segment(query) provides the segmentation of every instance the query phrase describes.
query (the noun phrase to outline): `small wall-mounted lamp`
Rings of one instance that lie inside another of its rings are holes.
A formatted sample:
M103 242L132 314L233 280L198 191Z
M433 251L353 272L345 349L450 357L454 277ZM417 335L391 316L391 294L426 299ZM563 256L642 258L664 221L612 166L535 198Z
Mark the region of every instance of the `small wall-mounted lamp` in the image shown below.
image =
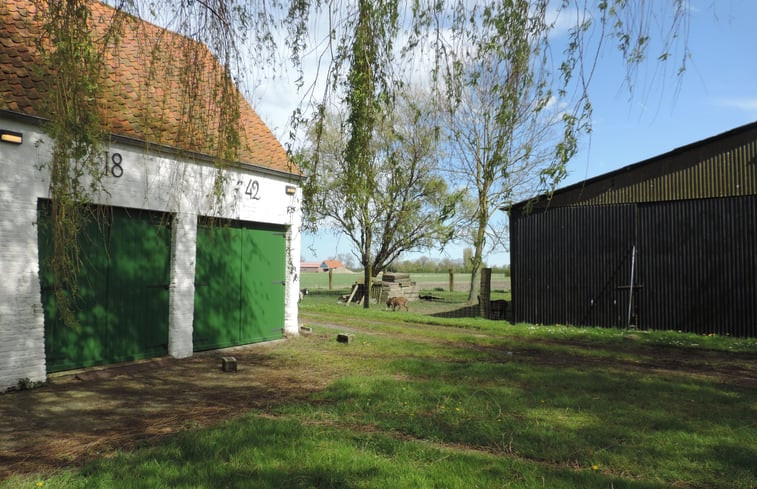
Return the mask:
M296 192L296 187L291 185L287 185L285 190L287 195L294 195Z
M21 133L0 129L0 141L8 143L17 144L22 144L23 140L23 134Z

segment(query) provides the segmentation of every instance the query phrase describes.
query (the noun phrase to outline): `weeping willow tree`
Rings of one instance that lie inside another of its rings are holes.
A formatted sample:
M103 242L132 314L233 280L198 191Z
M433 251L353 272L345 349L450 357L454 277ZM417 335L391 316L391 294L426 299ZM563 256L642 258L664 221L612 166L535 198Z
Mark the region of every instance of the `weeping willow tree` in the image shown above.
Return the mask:
M432 88L439 101L427 115L447 133L448 166L451 184L468 184L467 215L461 216L462 238L472 245L470 301L474 299L488 238L491 245L502 245L502 230L492 230L491 215L515 197L553 189L567 175L566 166L576 152L580 138L591 131L591 105L589 93L593 69L606 41L614 41L627 66L626 86L633 90L636 71L650 48L650 19L661 20L669 29L658 33L658 60L670 58L679 33L686 33L686 2L677 1L669 11L667 5L658 12L644 2L576 2L567 0L552 9L549 0L461 1L434 2L389 2L347 4L320 2L300 4L299 17L304 20L314 7L327 6L329 32L323 53L331 54L325 99L312 105L316 129L323 122L325 101L335 98L348 109L350 138L343 156L351 171L346 173L340 198L352 203L344 213L363 213L362 239L356 242L364 269L364 282L369 285L372 274L370 208L370 194L382 191L375 183L375 167L367 163L373 156L370 141L380 121L375 109L381 100L383 110L392 112L399 91L406 92L409 83L422 83ZM316 137L314 159L306 162L305 211L313 230L320 224L342 227L340 221L322 212L329 189L319 179L319 141ZM555 62L558 17L570 26L560 47L562 51ZM295 34L292 43L295 58L303 51ZM301 19L294 34L306 31L307 24ZM680 54L681 69L685 68L686 50ZM420 77L414 72L419 67L427 72ZM550 109L564 107L559 115Z
M391 111L397 94L419 68L426 74L421 82L456 100L462 92L460 85L476 82L459 74L472 58L477 64L499 63L526 51L502 49L495 33L507 33L509 46L533 46L532 41L540 38L543 51L554 41L549 35L555 24L547 19L559 15L569 19L568 41L555 56L561 59L556 73L562 83L554 94L571 103L555 148L555 163L540 173L542 185L552 188L565 174L565 166L582 134L590 131L591 105L588 98L592 71L604 43L614 44L628 66L628 86L634 84L636 68L647 58L654 39L659 50L652 54L661 61L679 56L679 72L686 67L687 0L677 0L655 8L645 1L612 0L591 2L564 0L552 10L548 1L527 2L516 0L416 0L412 1L276 0L267 3L250 0L111 0L111 16L92 18L98 4L84 0L31 0L41 32L37 46L49 84L46 95L48 130L53 146L49 164L53 205L54 271L65 287L74 290L79 259L77 241L91 202L105 188L98 155L114 129L109 126L102 95L108 88L107 62L118 57L119 38L136 23L135 17L146 18L187 38L181 56L171 60L179 69L182 99L181 134L166 136L158 118L144 122L155 141L193 141L193 122L206 116L215 129L202 151L214 156L219 168L235 160L240 147L237 93L235 89L254 66L274 66L287 59L299 73L297 84L304 98L292 117L292 135L296 137L301 123L318 126L325 116L327 104L337 104L348 112L349 136L344 155L349 165L346 188L354 193L354 212L367 213L369 203L362 197L371 192L373 139L381 110ZM517 115L506 107L512 97L509 79L505 79L494 88L503 105L495 122L507 127ZM161 43L157 42L138 54L146 65L151 66L156 80L163 76ZM160 106L164 95L148 81L141 88L152 106ZM316 201L317 181L305 180L305 212ZM535 65L528 61L510 60L518 64L516 79L528 79ZM221 68L208 78L209 63L202 61L208 49ZM304 68L307 56L323 61L315 75ZM213 185L219 202L224 200L223 172ZM325 89L318 94L313 76L321 76ZM370 284L370 257L365 262L366 284ZM318 160L314 159L309 175L317 175ZM373 237L364 229L364 239L369 245ZM202 100L212 102L212 107L195 105ZM65 310L70 311L65 297L60 297ZM652 32L652 26L664 26L659 32Z
M121 19L117 14L99 39L93 38L91 30L92 14L86 3L79 1L63 2L37 2L35 14L41 23L41 35L35 39L42 63L39 69L43 76L52 73L43 103L43 111L50 121L44 128L52 141L51 157L49 163L53 252L51 267L58 281L55 293L60 314L66 325L77 326L74 303L78 295L77 275L82 262L79 251L80 234L90 216L88 204L94 195L103 191L101 156L103 145L108 135L102 119L100 104L104 79L104 58L108 48L114 46Z
M50 140L50 159L42 165L49 171L50 220L53 250L49 264L56 279L55 293L57 311L68 326L77 326L75 311L79 293L77 277L83 263L79 245L90 222L107 218L102 209L92 204L107 194L107 181L116 169L103 158L112 133L135 137L147 143L171 146L181 151L202 153L212 157L217 168L209 197L210 208L221 209L226 203L226 168L237 161L242 142L240 135L240 94L236 87L233 66L238 53L235 36L228 36L228 28L235 19L222 6L174 5L174 13L184 31L211 43L213 51L192 37L175 35L129 14L129 10L137 10L136 3L122 2L114 8L86 0L31 0L23 12L38 63L34 76L41 87L42 99L37 113L47 120L44 128ZM117 117L125 108L122 104L134 104L128 111L139 115L125 123ZM136 72L140 75L137 81L125 81L121 78Z

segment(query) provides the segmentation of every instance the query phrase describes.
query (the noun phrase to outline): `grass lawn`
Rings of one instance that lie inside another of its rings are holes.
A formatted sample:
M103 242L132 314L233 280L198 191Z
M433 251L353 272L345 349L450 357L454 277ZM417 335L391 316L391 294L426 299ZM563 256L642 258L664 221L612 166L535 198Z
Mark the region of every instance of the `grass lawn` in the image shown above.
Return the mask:
M314 333L274 345L267 352L298 369L309 369L330 380L325 387L305 399L250 410L219 425L167 436L133 451L111 453L81 466L55 472L15 476L0 483L0 488L38 487L55 488L475 488L757 488L757 340L668 333L640 333L629 339L617 330L557 326L541 327L475 319L451 319L410 313L339 306L325 300L303 301L300 318ZM351 344L335 342L336 332L352 332Z

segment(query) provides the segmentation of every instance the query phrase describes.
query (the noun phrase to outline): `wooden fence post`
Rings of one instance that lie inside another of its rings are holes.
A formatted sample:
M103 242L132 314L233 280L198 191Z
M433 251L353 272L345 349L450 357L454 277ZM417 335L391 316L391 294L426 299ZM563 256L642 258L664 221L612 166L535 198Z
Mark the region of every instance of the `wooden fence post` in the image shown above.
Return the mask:
M480 283L479 298L480 313L482 317L489 319L491 316L491 305L490 301L491 295L491 276L492 268L482 268L481 271Z
M328 276L328 288L329 290L333 290L333 269L329 269Z
M452 292L454 291L454 273L452 269L449 269L449 291Z

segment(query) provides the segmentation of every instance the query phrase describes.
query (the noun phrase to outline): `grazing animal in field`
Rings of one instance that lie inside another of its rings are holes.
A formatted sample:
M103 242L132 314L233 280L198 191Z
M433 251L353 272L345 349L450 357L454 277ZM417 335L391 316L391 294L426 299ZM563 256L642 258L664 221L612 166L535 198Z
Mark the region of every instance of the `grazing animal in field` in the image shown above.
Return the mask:
M304 296L309 294L309 290L306 288L302 289L301 288L299 295L299 301L302 301L304 297Z
M398 307L400 308L404 307L407 312L408 310L408 300L404 297L389 297L386 302L387 308L391 307L394 312Z

